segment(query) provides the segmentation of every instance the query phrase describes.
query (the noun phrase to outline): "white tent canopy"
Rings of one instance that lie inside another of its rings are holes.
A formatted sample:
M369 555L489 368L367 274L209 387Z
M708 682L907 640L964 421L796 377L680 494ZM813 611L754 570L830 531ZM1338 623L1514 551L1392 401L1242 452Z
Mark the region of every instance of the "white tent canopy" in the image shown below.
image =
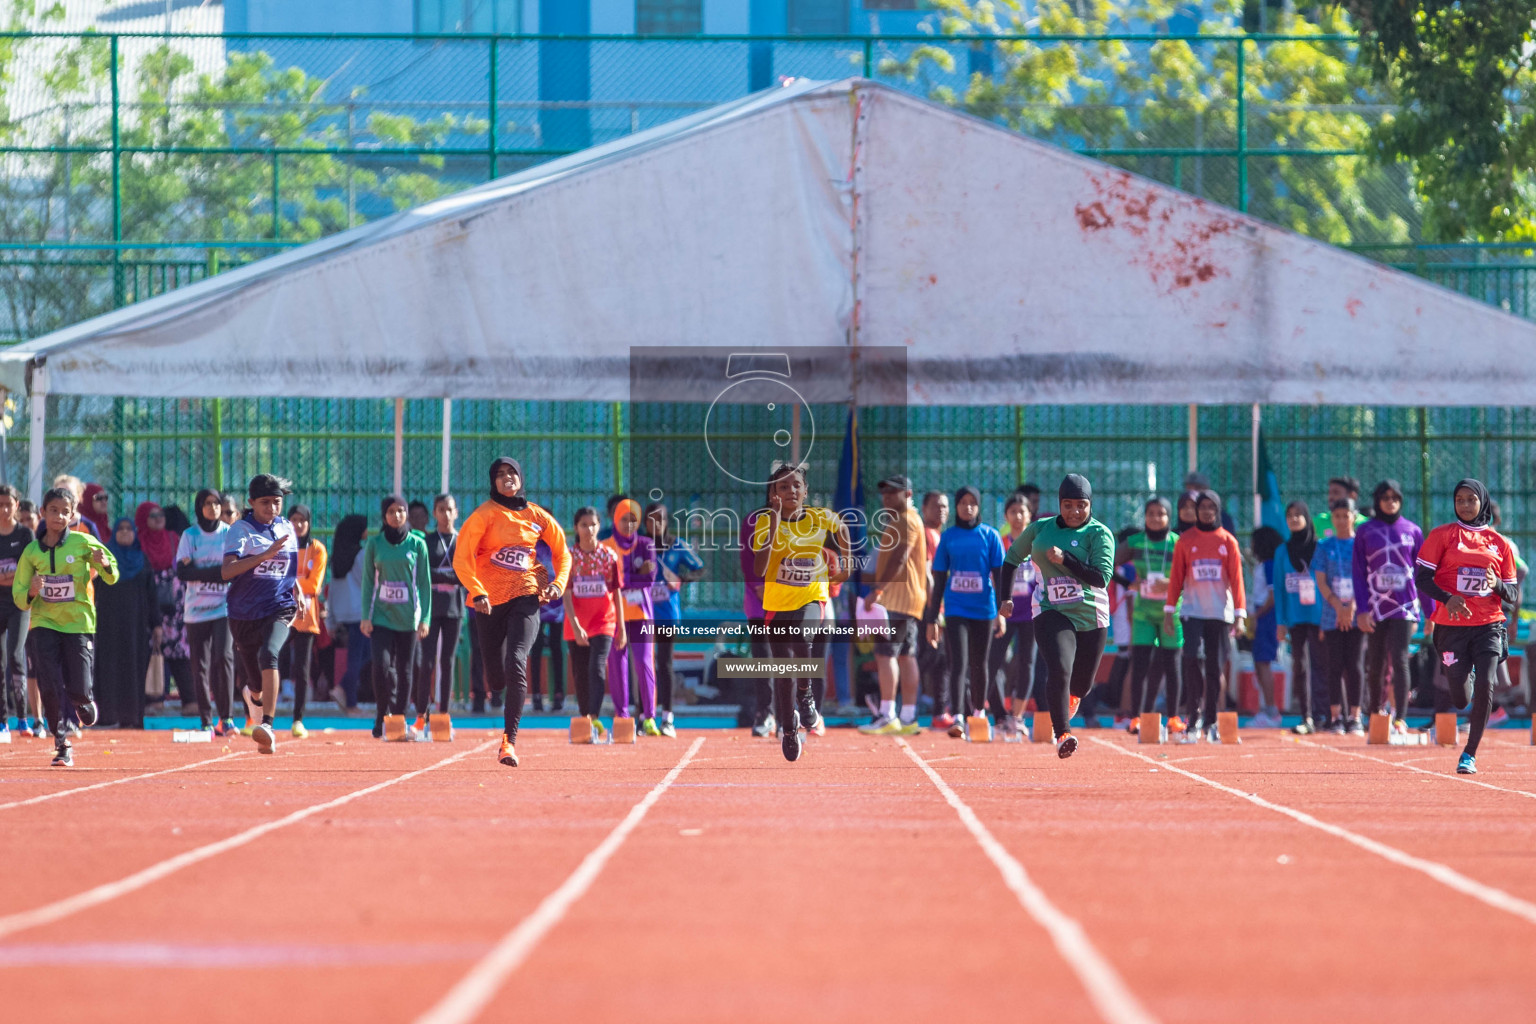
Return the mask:
M13 347L0 354L0 385L15 391L118 395L626 399L630 346L906 346L909 401L922 404L1159 403L1525 404L1536 385L1536 324L1318 242L878 84L857 80L794 83L522 172Z

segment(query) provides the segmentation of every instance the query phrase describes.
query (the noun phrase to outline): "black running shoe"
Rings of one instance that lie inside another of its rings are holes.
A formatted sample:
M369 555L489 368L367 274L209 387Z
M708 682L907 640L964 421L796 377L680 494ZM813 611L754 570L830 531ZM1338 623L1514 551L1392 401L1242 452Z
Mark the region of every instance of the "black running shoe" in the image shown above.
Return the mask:
M76 706L76 711L81 725L88 727L94 725L98 720L98 710L95 701L88 701L86 704Z
M473 714L483 714L485 711L485 700L483 695L477 694L473 696L471 709Z
M1078 741L1072 734L1068 733L1062 737L1058 742L1057 754L1059 758L1064 759L1069 758L1076 750L1078 746Z
M798 714L795 714L795 721L783 723L781 730L781 744L783 753L787 761L793 762L798 760L803 750L803 741L799 732Z
M810 733L824 737L826 729L824 719L816 705L813 697L800 700L798 714L803 727Z
M56 755L51 764L56 767L72 767L74 763L72 755L72 747L67 739L56 745Z

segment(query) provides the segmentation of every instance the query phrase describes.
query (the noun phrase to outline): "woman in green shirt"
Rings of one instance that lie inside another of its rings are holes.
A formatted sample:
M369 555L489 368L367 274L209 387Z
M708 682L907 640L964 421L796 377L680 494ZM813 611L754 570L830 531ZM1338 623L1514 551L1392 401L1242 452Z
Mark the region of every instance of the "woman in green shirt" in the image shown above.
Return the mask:
M1091 517L1091 484L1079 474L1067 474L1059 488L1059 514L1035 521L1013 542L1004 560L1000 592L1011 595L1013 576L1026 557L1032 560L1041 576L1036 592L1038 608L1034 621L1038 653L1046 661L1048 705L1060 758L1071 757L1078 745L1068 726L1082 697L1092 688L1101 656L1105 647L1110 617L1108 589L1116 544L1110 529ZM1011 599L998 610L1005 620L1012 612Z
M410 531L407 524L408 506L403 497L392 495L382 500L383 531L368 540L363 550L361 632L372 640L375 694L377 703L374 737L384 737L386 715L396 719L390 733L401 740L416 739L416 732L405 725L404 719L419 642L430 631L431 575L426 544L421 536Z
M98 718L93 696L94 641L96 614L91 579L96 572L109 585L118 579L116 559L105 546L87 533L69 529L75 509L74 492L57 487L44 494L43 509L45 526L43 532L25 548L18 562L12 586L13 599L19 608L30 613L29 651L38 680L48 723L55 739L56 754L52 765L66 767L74 764L62 701L66 694L75 707L82 727L93 725Z

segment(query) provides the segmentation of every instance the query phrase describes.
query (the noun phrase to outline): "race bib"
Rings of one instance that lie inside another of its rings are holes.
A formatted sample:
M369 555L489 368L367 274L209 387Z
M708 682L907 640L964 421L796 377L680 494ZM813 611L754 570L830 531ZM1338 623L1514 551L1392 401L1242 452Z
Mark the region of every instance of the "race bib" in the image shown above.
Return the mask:
M664 581L655 581L651 586L651 596L653 604L658 604L667 603L670 599L672 591L668 584Z
M1166 599L1169 586L1168 578L1164 575L1159 573L1151 573L1141 583L1139 589L1140 595L1149 599L1161 601Z
M1352 602L1354 598L1353 581L1352 577L1331 577L1329 581L1330 587L1339 601L1346 603Z
M786 557L779 562L776 580L780 585L797 587L808 586L813 582L819 561L819 557Z
M1223 573L1223 562L1218 559L1195 559L1192 565L1192 578L1198 582L1221 582Z
M1052 605L1057 605L1082 602L1083 597L1083 588L1081 582L1071 577L1053 577L1046 582L1047 599Z
M951 574L949 588L952 592L960 594L981 594L984 590L984 582L981 574L976 572L962 571L957 571Z
M511 571L527 571L531 568L534 558L532 550L525 547L507 546L498 550L491 558L491 563L499 568Z
M0 560L0 575L13 575L17 568L18 562L13 559Z
M1405 567L1394 565L1385 565L1376 572L1372 579L1372 585L1377 592L1395 592L1405 590L1408 585L1409 577Z
M288 574L288 563L287 556L283 555L260 563L252 571L254 576L259 578L278 579L285 579Z
M71 575L51 575L45 574L40 576L42 586L38 596L44 601L50 603L62 603L73 602L76 598L75 577Z
M411 599L409 583L384 581L379 584L378 593L378 599L381 603L401 605L410 603Z
M432 586L433 591L438 593L451 594L458 589L457 584L445 584L439 583Z
M1463 566L1457 568L1457 592L1464 595L1475 596L1486 596L1492 593L1492 587L1489 583L1484 568Z
M575 598L599 598L604 597L607 591L606 580L600 576L576 576L572 588L572 593Z
M638 608L643 607L647 591L646 588L626 588L622 591L624 601L629 605Z
M1032 593L1035 580L1035 575L1030 565L1021 565L1015 575L1011 591L1014 596L1026 596Z
M192 582L189 586L190 590L202 595L219 596L225 594L229 587L229 582Z
M1299 604L1303 606L1313 606L1316 602L1316 582L1308 573L1290 572L1285 575L1285 587L1287 592L1297 596Z

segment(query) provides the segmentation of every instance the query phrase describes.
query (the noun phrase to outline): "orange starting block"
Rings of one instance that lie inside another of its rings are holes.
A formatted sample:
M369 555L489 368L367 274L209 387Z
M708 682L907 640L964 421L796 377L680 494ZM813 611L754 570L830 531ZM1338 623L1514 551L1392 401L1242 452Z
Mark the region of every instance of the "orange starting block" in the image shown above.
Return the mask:
M1373 713L1370 717L1368 733L1368 745L1389 745L1391 741L1391 719L1389 715L1382 713Z
M408 740L405 715L385 715L383 721L383 739L387 742L402 742Z
M1055 738L1053 726L1049 712L1037 710L1033 715L1031 733L1032 741L1038 743L1055 743Z
M614 717L611 731L612 737L612 742L618 744L636 744L636 720L632 717Z
M1218 711L1217 716L1217 729L1221 744L1238 744L1242 742L1239 729L1238 713L1234 711Z
M450 714L446 712L434 712L428 718L428 731L433 742L452 742L454 738L454 730Z
M593 740L591 719L583 715L578 715L571 718L569 729L569 741L573 744L591 744Z
M1442 746L1455 746L1458 741L1458 728L1457 715L1453 712L1435 714L1435 742Z
M968 742L984 742L988 743L992 741L992 727L988 718L984 715L972 715L966 717L966 737Z
M1155 711L1141 714L1139 718L1138 737L1138 744L1161 744L1167 741L1162 715Z

